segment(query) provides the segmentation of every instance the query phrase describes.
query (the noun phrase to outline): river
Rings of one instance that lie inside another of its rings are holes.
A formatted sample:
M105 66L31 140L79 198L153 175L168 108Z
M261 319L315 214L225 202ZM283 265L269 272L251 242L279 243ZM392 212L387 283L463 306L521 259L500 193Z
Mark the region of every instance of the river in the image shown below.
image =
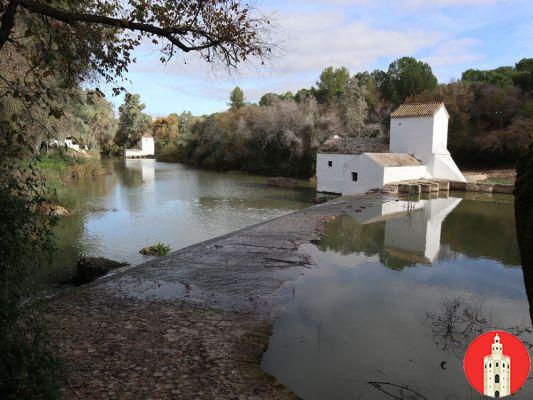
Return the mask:
M399 199L380 205L375 204L345 213L329 222L324 235L318 243L305 245L300 250L314 259L315 266L287 290L285 309L276 323L261 366L304 399L424 399L428 400L479 399L484 397L470 386L463 371L463 359L467 347L476 336L492 330L501 330L518 335L530 349L533 345L533 330L516 237L513 195L453 193L429 200L419 199L406 201ZM533 383L529 379L515 398L533 399ZM479 382L483 383L483 357L479 361ZM517 378L523 371L513 369L512 382ZM490 354L490 344L483 354ZM504 355L509 350L504 342Z
M71 216L62 218L54 230L56 237L57 250L54 261L40 270L37 278L45 283L59 283L71 278L78 255L99 256L136 265L152 258L138 253L141 248L160 242L170 245L175 250L257 223L310 206L315 194L308 181L300 181L298 189L287 189L268 186L266 177L254 176L236 172L223 173L198 169L175 163L164 163L146 159L105 161L112 173L73 184L66 189L81 203L80 211Z

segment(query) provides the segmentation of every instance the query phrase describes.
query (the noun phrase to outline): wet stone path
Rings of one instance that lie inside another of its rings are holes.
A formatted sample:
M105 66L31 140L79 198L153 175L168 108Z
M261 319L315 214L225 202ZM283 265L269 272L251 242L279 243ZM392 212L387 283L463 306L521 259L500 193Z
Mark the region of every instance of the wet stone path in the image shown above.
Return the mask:
M301 245L319 239L328 221L344 212L361 210L391 199L392 195L373 194L366 196L339 199L257 225L189 247L61 295L50 301L47 314L53 337L67 363L69 374L64 397L71 399L130 399L134 398L175 399L283 399L296 397L289 390L259 368L260 358L268 344L269 328L283 306L283 298L289 291L290 284L314 265L310 257L299 250Z

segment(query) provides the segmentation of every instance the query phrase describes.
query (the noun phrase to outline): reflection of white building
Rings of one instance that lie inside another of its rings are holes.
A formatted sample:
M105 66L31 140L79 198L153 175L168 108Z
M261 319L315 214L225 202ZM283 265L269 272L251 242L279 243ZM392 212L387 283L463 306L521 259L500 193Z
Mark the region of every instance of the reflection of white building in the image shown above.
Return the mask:
M373 138L333 138L324 143L317 155L317 191L346 195L364 193L372 189L380 188L390 183L416 179L439 179L466 182L466 180L456 165L447 149L448 127L449 116L443 103L418 103L414 104L403 104L391 114L390 129L390 143L388 147L382 140Z
M153 137L148 134L144 134L141 139L140 144L140 149L126 149L124 154L125 158L149 158L155 156L155 146Z
M155 167L154 160L136 160L126 159L125 162L126 168L133 171L140 171L141 177L143 183L153 183L155 180Z
M358 223L365 224L385 221L385 230L384 245L387 251L395 256L413 259L423 262L432 262L439 253L442 224L447 215L463 200L461 198L438 198L429 200L409 201L392 201L366 208L359 212L349 213Z
M498 334L495 335L491 354L484 357L484 393L485 395L497 398L506 396L511 394L510 391L511 384L510 379L510 366L511 362L510 357L503 354L503 345Z

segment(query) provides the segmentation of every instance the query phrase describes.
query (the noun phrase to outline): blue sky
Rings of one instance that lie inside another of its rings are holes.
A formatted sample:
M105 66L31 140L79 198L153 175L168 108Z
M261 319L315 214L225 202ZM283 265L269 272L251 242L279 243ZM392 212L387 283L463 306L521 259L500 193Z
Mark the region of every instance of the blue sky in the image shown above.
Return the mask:
M391 61L404 55L416 57L429 63L441 83L460 77L462 71L469 68L483 69L512 64L524 57L533 57L533 8L531 0L398 0L394 1L366 0L256 0L255 6L259 12L269 15L274 25L273 38L280 45L276 55L268 65L264 66L252 62L232 72L208 67L193 55L181 55L167 64L160 64L157 48L144 46L134 52L138 62L131 66L125 85L129 91L140 94L148 113L154 116L165 115L174 112L190 111L197 115L226 110L230 90L238 84L243 90L248 101L257 101L263 93L293 91L313 85L322 69L330 65L348 67L352 73L378 68L386 69ZM118 106L123 99L106 96Z

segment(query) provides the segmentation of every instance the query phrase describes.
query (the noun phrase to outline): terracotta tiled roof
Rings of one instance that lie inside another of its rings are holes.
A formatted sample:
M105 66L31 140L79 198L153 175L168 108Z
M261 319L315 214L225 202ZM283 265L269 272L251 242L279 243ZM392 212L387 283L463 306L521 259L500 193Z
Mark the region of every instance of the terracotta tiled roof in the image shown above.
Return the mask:
M385 167L391 167L414 166L419 166L422 164L420 162L408 153L367 153L367 155L373 159L377 163Z
M345 138L329 139L320 147L319 152L324 153L354 154L361 154L365 152L381 152L388 151L388 145L385 138Z
M432 102L430 103L415 103L403 104L398 107L391 115L392 118L404 117L423 116L431 116L435 114L441 106L445 105L441 102Z

